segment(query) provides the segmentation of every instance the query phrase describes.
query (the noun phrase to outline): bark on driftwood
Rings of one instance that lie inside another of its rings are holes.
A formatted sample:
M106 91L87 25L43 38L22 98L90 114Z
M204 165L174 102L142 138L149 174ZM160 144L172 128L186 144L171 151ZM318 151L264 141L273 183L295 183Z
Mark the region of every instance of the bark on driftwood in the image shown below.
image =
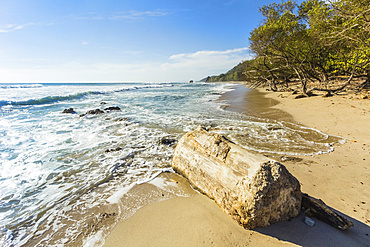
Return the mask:
M187 178L192 185L206 195L211 198L229 215L245 228L252 229L259 227L265 227L273 223L287 220L298 215L301 207L301 195L300 186L298 180L290 174L284 166L261 155L254 154L232 143L220 135L208 132L201 128L186 134L179 141L175 150L172 165L174 170Z
M309 194L302 193L302 208L308 216L312 216L333 226L339 229L344 230L350 227L353 227L353 223L335 212L325 204L322 200L314 198L308 195Z

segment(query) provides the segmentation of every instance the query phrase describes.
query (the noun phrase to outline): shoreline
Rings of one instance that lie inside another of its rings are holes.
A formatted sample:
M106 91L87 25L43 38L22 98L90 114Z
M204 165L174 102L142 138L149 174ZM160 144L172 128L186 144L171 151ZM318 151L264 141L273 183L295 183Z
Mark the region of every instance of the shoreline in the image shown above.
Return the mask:
M365 132L353 131L347 125L354 121L343 122L332 129L332 117L339 117L328 114L316 118L318 110L323 106L322 100L337 114L339 108L343 107L344 102L338 98L326 99L319 97L315 99L315 104L309 103L310 109L302 110L312 98L295 100L289 97L289 93L267 93L260 89L246 89L245 86L235 85L237 89L245 88L243 91L234 90L223 94L219 100L229 102L225 109L262 117L278 118L283 114L283 120L299 122L307 126L312 127L332 135L341 135L344 130L348 130L344 137L357 141L335 146L335 151L327 154L305 157L282 162L288 169L301 183L302 191L323 200L327 204L345 215L354 222L355 227L345 232L339 231L317 220L315 228L303 224L303 214L288 222L279 223L263 229L245 230L224 213L212 200L205 196L196 192L187 197L177 197L151 204L139 209L134 215L127 219L119 222L106 239L104 246L213 246L280 246L284 245L293 246L297 245L312 246L328 245L335 246L363 245L370 241L369 233L370 211L368 198L370 198L370 172L365 165L366 157L362 159L360 154L369 156L368 152L370 144L366 138L369 134L366 127L369 119L369 111L355 121ZM362 102L356 109L356 114L361 114L362 104L369 106L369 102ZM359 102L351 102L349 110L353 110L352 105ZM183 181L181 186L187 183Z
M295 99L291 93L277 93L267 92L266 96L279 101L278 105L272 107L282 109L293 116L295 121L306 126L317 129L330 135L336 136L340 136L346 139L345 144L335 144L333 152L309 157L303 157L303 164L298 167L294 162L288 162L284 163L292 174L297 177L302 184L302 191L306 192L313 196L319 197L330 206L366 224L370 224L370 182L370 167L367 167L370 161L370 142L369 137L370 132L368 128L370 121L370 100L354 99L349 95L326 98L318 96L309 98ZM264 89L258 89L261 93Z
M242 113L246 115L261 118L267 118L282 121L293 121L293 116L290 114L278 108L274 107L279 104L279 100L268 97L265 97L266 93L256 89L252 89L247 87L243 84L234 84L234 90L222 94L218 101L224 101L228 103L224 108L225 110L235 112Z

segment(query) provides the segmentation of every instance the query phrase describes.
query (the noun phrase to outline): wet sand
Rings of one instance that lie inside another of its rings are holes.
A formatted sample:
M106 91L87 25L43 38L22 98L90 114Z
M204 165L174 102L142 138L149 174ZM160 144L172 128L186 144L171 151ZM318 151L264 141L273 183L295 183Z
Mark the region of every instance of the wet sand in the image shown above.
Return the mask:
M243 229L227 215L211 200L205 196L196 192L190 193L190 197L177 197L149 205L140 209L132 217L118 223L111 233L106 239L105 246L298 246L369 246L370 240L370 169L369 165L370 157L369 127L370 119L370 101L339 97L327 98L319 97L295 100L289 93L266 93L262 90L250 90L236 85L238 89L222 96L221 100L227 102L228 110L243 112L250 115L277 118L281 117L284 121L297 121L307 126L315 128L329 134L342 136L349 139L344 145L337 145L334 152L322 155L301 157L284 162L288 169L301 183L303 191L315 197L320 198L331 207L348 217L356 226L346 231L341 231L316 220L316 225L312 227L303 224L303 214L290 221L276 224L263 229L249 230ZM180 182L181 186L188 186L185 181Z
M293 121L293 116L286 112L277 108L273 108L280 102L278 100L267 97L265 97L266 94L257 90L248 88L244 85L234 85L235 90L226 93L221 96L219 100L220 101L225 103L224 109L231 111L242 113L252 116L264 118L268 118L278 120Z
M282 109L290 114L294 116L294 120L305 125L319 130L325 133L346 138L347 140L344 145L336 145L333 153L319 155L312 157L303 157L303 161L298 163L288 162L285 164L291 172L298 178L302 185L302 190L316 197L320 198L335 209L368 225L370 224L370 120L370 100L359 99L354 95L344 95L327 98L319 97L321 96L299 99L294 99L294 95L290 93L267 93L266 97L274 99L280 102L272 108Z

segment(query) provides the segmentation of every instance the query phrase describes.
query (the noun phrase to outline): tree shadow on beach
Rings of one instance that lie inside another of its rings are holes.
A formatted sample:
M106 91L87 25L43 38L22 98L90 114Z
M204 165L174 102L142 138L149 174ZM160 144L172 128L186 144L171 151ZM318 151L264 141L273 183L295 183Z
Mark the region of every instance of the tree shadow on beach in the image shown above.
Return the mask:
M316 246L333 246L338 247L343 246L370 246L370 228L369 226L346 215L341 214L354 223L354 227L343 231L335 228L325 223L314 218L315 224L313 227L309 226L304 223L305 216L302 212L298 217L286 222L282 222L274 224L266 228L262 228L256 229L257 232L274 237L280 240L290 242L302 246Z

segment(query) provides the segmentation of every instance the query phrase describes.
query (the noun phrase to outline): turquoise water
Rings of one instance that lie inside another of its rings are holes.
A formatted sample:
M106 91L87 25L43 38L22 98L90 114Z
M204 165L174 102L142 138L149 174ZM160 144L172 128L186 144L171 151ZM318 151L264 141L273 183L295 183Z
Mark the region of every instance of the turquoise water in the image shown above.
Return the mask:
M0 245L8 246L37 245L52 246L73 245L75 239L91 237L93 230L81 237L86 222L95 216L96 208L118 204L117 196L122 196L122 191L128 190L135 184L149 180L163 171L171 171L171 162L174 146L160 143L163 138L178 140L186 132L201 126L208 127L228 137L248 149L264 153L271 153L285 155L309 155L332 151L331 146L337 139L315 130L294 124L250 117L222 110L222 102L217 101L221 94L233 89L232 85L225 84L185 83L91 83L60 84L0 84ZM119 107L121 111L106 111L101 114L80 116L90 110L97 109L103 110L109 107ZM75 114L63 114L63 109L74 108Z

